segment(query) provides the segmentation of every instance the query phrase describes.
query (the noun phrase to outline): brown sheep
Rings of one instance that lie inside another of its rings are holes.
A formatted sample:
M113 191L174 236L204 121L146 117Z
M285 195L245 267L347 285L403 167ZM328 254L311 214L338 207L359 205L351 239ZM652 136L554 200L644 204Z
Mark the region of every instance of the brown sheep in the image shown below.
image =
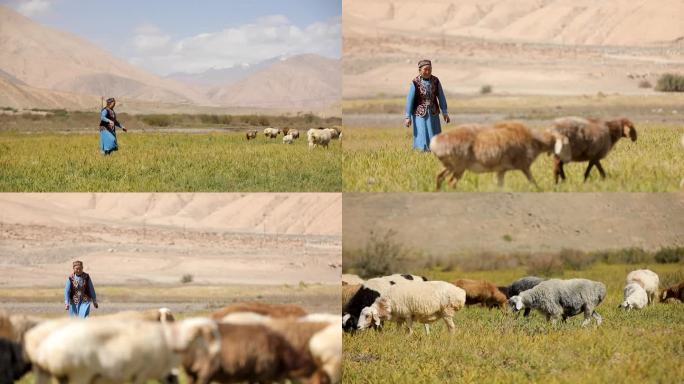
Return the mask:
M684 281L677 284L673 285L662 291L660 299L660 302L664 302L670 299L675 299L684 302Z
M489 126L472 124L462 125L434 136L430 143L430 149L443 165L443 169L436 176L436 187L438 191L446 177L450 175L449 185L454 188L466 169L476 173L491 172L496 172L499 186L503 186L505 173L510 170L521 170L532 184L537 185L530 171L530 167L541 152L556 153L564 159L569 159L569 147L567 138L551 130L541 132L529 129L521 123L513 122L502 122Z
M289 132L293 139L298 139L300 136L299 131L296 129L290 129Z
M361 287L363 285L359 284L346 284L342 286L342 304L343 314L345 311L345 309L347 305L350 301L352 297L356 294Z
M294 379L300 379L309 378L314 383L318 383L325 380L327 376L321 367L317 363L311 353L309 346L309 342L314 335L328 327L331 323L320 321L300 321L289 319L275 319L267 323L268 328L283 336L295 350L297 353L307 364L300 364L299 368L289 374L289 378Z
M279 130L284 134L282 135L287 135L290 130L292 130L288 127L285 127Z
M291 373L314 364L309 360L311 355L300 355L283 336L263 325L218 323L218 328L221 339L221 351L216 359L204 354L189 353L184 356L183 363L190 384L206 384L213 381L223 383L250 382L279 382L289 377Z
M507 299L506 295L499 290L495 284L484 280L459 279L452 282L456 286L466 290L466 305L481 304L489 308L498 307L502 309L506 308Z
M174 322L175 318L169 308L165 308L143 310L141 311L124 311L111 314L93 317L97 319L104 319L109 318L127 320L134 320L151 321L164 323L169 322Z
M255 130L250 130L246 132L246 138L248 141L257 137L257 131Z
M571 161L576 162L589 161L588 165L584 175L584 182L588 179L592 167L596 166L602 179L606 178L606 174L600 162L621 138L629 137L634 143L637 139L637 132L632 122L625 118L616 120L606 121L595 119L586 119L578 117L563 117L555 120L553 130L569 138L570 146L571 160L565 160L555 157L554 174L554 179L557 184L560 176L562 180L566 179L563 165Z
M274 318L293 317L299 317L307 315L306 310L300 306L295 304L273 304L254 302L246 302L242 303L236 303L228 305L223 308L212 313L211 317L216 320L220 320L229 314L247 312L255 313L260 315L267 316Z

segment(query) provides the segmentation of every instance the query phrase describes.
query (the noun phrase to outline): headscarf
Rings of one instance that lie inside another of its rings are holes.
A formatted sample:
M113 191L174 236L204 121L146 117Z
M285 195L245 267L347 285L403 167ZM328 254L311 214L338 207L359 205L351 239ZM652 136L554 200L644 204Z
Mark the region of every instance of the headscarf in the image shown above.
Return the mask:
M78 260L77 260L72 263L72 268L78 265L83 266L83 262Z
M424 59L419 61L418 66L419 69L423 67L423 66L430 65L431 67L431 61L426 59Z
M117 100L114 99L116 98L111 97L106 100L106 104L109 105Z

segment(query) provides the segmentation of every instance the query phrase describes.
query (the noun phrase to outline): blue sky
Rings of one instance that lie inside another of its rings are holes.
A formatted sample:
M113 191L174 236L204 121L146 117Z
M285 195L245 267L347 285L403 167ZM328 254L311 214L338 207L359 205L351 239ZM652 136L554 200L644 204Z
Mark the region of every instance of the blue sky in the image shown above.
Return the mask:
M197 0L193 1L129 0L104 1L86 0L0 0L2 4L7 5L42 24L68 31L96 43L114 55L159 74L164 74L177 71L198 72L209 68L252 64L272 57L302 53L317 53L325 56L339 58L341 54L341 0Z

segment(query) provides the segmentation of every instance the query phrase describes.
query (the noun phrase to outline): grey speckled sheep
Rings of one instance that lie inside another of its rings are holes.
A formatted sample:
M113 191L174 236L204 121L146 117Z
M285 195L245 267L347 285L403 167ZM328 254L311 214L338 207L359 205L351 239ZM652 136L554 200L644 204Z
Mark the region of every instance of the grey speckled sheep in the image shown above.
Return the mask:
M510 298L509 303L515 312L525 308L530 308L538 310L554 323L559 319L565 320L580 313L584 313L583 327L590 323L592 317L596 319L598 326L602 321L602 317L594 310L604 299L606 295L606 287L604 283L583 279L571 279L567 280L551 279L540 283L533 288Z
M541 277L533 276L525 276L513 282L508 288L506 293L508 298L519 295L522 292L530 289L534 287L546 279ZM524 317L530 316L529 315L531 308L525 308Z

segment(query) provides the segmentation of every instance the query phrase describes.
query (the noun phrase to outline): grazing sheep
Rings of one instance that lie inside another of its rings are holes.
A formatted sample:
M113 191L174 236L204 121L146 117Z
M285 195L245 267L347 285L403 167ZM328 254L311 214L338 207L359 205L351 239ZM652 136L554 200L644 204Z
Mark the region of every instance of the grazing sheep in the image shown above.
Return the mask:
M112 314L95 317L99 320L104 319L136 320L143 321L151 321L164 323L176 321L169 308L164 307L157 309L151 309L140 311L124 311Z
M342 281L342 285L351 284L363 284L364 280L357 275L353 274L342 274L341 281Z
M275 138L281 133L280 129L272 128L269 127L264 129L264 135L268 138L274 139Z
M299 353L287 342L283 336L263 325L255 324L235 324L219 323L217 328L220 335L221 348L219 353L215 356L202 353L185 353L182 364L187 374L189 384L206 384L213 381L223 383L254 382L279 382L287 378L289 373L296 371L303 366L313 364L304 356L300 357Z
M351 300L351 299L359 290L362 286L361 284L348 284L342 286L342 307L343 313L347 311L345 309Z
M526 276L515 281L510 285L505 293L508 298L519 295L522 292L532 288L537 285L541 282L547 279L534 276ZM523 317L528 317L530 313L531 309L529 308L525 308Z
M20 314L11 315L4 311L0 311L0 338L4 338L19 343L23 342L25 333L32 328L43 321L44 319L38 317Z
M366 281L358 291L351 298L343 310L343 328L345 331L352 332L357 329L356 325L360 314L363 309L372 305L379 297L387 292L392 285L411 283L426 280L424 277L412 275L393 274L395 275L372 278Z
M216 320L220 320L224 318L229 314L246 312L253 313L274 318L291 317L300 317L307 314L306 310L301 306L294 304L273 304L254 302L244 302L231 304L212 313L211 317Z
M288 135L291 130L289 127L285 127L280 130L283 134L284 135Z
M291 135L293 138L294 139L298 139L300 135L299 131L296 129L291 129L287 134Z
M182 353L192 353L198 348L207 356L216 356L220 351L220 337L216 323L209 319L199 318L192 318L177 322L163 324L149 321L98 320L94 318L86 320L82 319L46 321L29 331L26 336L26 354L32 362L37 383L47 383L52 375L62 382L81 384L96 382L101 383L116 383L131 382L135 384L142 384L149 380L177 380L171 372L182 362Z
M31 364L24 358L23 349L21 344L4 338L0 338L0 384L11 384L20 379L25 374L31 370Z
M654 303L655 299L658 294L659 284L660 284L658 275L654 272L645 268L640 270L635 270L629 273L626 278L625 284L628 284L632 282L635 282L643 287L646 292L648 296L648 304Z
M369 307L363 309L358 319L357 328L362 329L368 328L372 324L379 326L381 321L390 320L406 324L409 334L413 333L412 324L415 319L424 324L428 324L440 319L444 320L450 332L454 331L455 327L452 316L465 305L466 294L464 290L449 283L441 281L428 281L426 282L416 282L412 284L401 284L392 286L387 293ZM426 328L426 333L429 334L429 328Z
M246 138L248 141L257 137L257 130L250 130L246 132Z
M292 136L288 134L283 137L283 143L288 144L292 144L294 139L293 138Z
M664 290L661 294L660 299L661 302L665 302L669 299L676 299L680 301L684 302L684 281L677 284L673 285Z
M466 291L466 305L470 305L481 304L489 308L498 307L505 310L505 305L507 301L505 294L500 291L495 284L484 280L459 279L451 282L456 286Z
M332 138L331 132L327 130L309 129L307 132L307 137L309 149L312 149L319 145L327 148L329 143Z
M635 282L631 282L626 285L623 290L624 298L623 302L618 306L628 310L634 308L641 309L647 306L648 302L648 297L646 292L642 286Z
M509 170L521 170L530 182L536 186L536 182L531 174L530 167L541 152L554 153L566 160L570 158L568 141L566 137L550 130L539 132L528 128L521 123L511 122L500 122L492 126L472 125L463 125L441 133L431 138L430 149L443 165L443 169L437 174L436 181L437 191L448 175L450 175L449 185L454 188L466 169L476 173L491 172L497 172L498 186L503 187L505 174Z
M625 118L609 121L604 121L596 119L586 119L578 117L563 117L555 120L553 130L569 138L571 159L562 159L557 156L555 157L554 176L555 182L558 183L559 175L562 180L566 178L563 165L569 162L578 162L589 161L588 165L584 175L584 182L588 179L592 167L596 166L603 180L606 176L605 172L600 162L610 151L620 138L629 137L633 142L637 140L637 132L632 122Z
M606 295L606 287L603 283L584 279L571 279L567 280L551 279L542 282L530 289L510 298L508 303L516 313L524 308L537 309L546 316L547 321L551 321L555 324L560 317L564 322L569 317L584 313L584 320L581 326L586 326L594 317L599 326L603 318L594 310L603 300Z
M298 321L316 321L327 322L329 325L313 335L309 342L309 350L316 364L319 367L318 374L325 373L327 380L318 379L320 381L326 381L334 384L341 382L342 359L342 330L340 322L340 317L336 315L320 314L311 314Z

